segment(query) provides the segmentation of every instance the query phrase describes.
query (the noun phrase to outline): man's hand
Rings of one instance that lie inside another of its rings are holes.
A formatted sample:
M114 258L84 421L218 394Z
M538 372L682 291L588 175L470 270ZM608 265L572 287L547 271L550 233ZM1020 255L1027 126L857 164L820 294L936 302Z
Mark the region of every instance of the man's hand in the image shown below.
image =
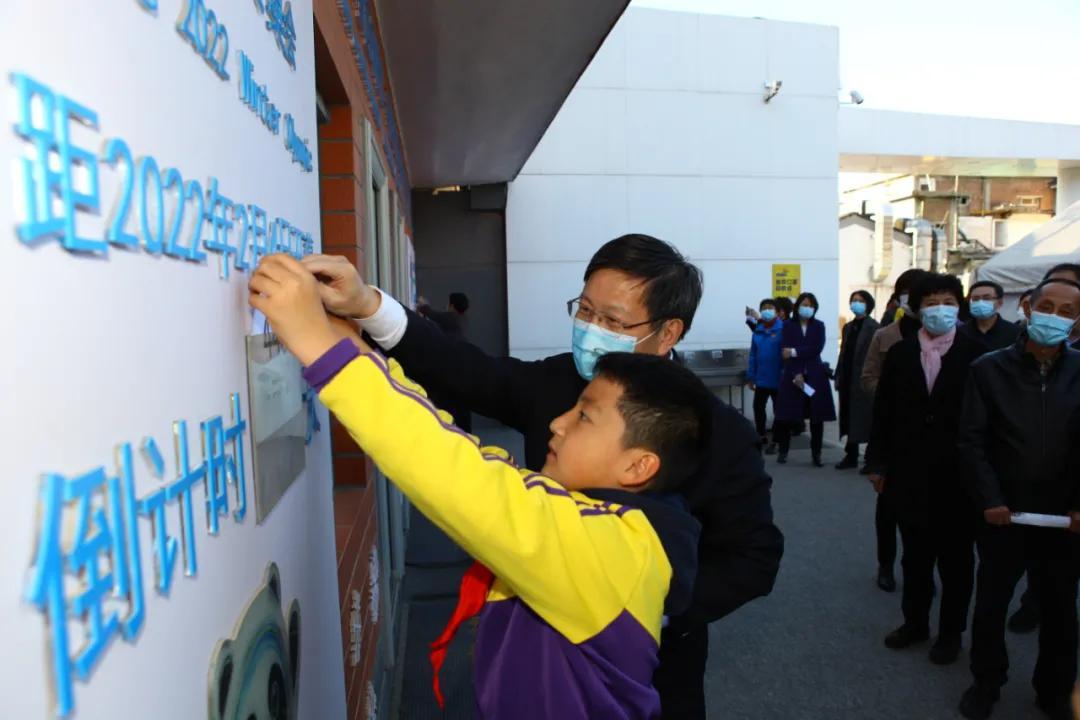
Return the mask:
M998 506L984 510L984 518L988 524L998 526L1005 526L1011 524L1011 512L1009 508L1005 506Z
M1080 534L1080 512L1074 511L1069 512L1070 522L1069 531L1075 533Z
M793 380L793 382L798 388L803 389L805 385L805 377L801 374L797 374Z
M754 381L750 380L748 382L747 380L747 385L750 391L752 392L756 391L756 385Z
M275 334L291 353L305 366L311 364L337 343L338 337L332 328L322 304L316 279L299 261L287 254L275 254L263 258L249 281L249 303L266 316Z
M307 255L301 261L304 267L319 280L319 293L323 303L330 312L346 317L367 318L375 314L381 303L381 297L378 291L365 284L357 268L346 257L323 255Z
M782 348L782 359L790 359L792 356L792 348Z
M868 477L869 481L877 494L881 494L884 490L886 479L884 475L876 473L871 473Z

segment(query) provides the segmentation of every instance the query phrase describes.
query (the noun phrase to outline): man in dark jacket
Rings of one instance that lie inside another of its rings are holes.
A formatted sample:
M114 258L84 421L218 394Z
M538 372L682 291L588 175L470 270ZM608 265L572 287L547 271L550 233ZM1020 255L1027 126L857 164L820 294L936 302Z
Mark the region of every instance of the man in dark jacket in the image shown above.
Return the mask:
M416 312L436 324L447 336L457 340L463 340L465 336L466 313L470 305L467 295L461 292L454 292L449 295L448 311L439 311L432 307L421 297L418 302ZM455 403L453 399L439 390L427 389L431 401L439 408L447 411L453 416L458 427L468 432L472 432L471 412L468 408Z
M998 350L1011 346L1020 334L1019 326L1006 320L1000 316L1004 295L1004 289L1000 284L990 281L979 281L972 285L968 294L969 311L972 319L959 328L961 333L985 346L988 351Z
M346 261L314 255L304 259L307 266L325 279L324 302L335 313L363 319L360 326L379 344L399 360L412 378L426 387L441 389L469 408L524 433L526 466L541 466L548 451L551 421L571 408L590 377L597 357L608 351L644 352L673 357L673 348L689 328L702 293L700 272L668 244L646 235L627 235L606 243L590 260L582 293L566 305L573 322L572 351L529 363L513 358L491 358L473 345L448 338L438 328L361 282L354 267ZM773 523L770 487L753 425L732 407L715 400L711 444L702 468L683 487L691 512L702 522L697 579L691 609L670 621L663 634L655 679L665 718L705 718L704 676L708 647L708 624L772 590L783 549L783 536Z
M968 719L988 718L1007 678L1008 662L1004 633L1007 610L1016 585L1026 568L1033 579L1042 616L1039 638L1039 655L1033 680L1039 706L1053 718L1072 718L1067 702L1077 675L1077 535L1080 530L1080 478L1069 467L1078 439L1070 434L1070 421L1080 410L1080 353L1067 347L1066 340L1080 317L1080 285L1067 280L1048 280L1039 285L1025 304L1030 321L1025 333L1014 346L984 356L973 364L964 402L959 448L971 476L974 497L984 517L977 539L980 559L972 636L971 665L975 683L961 697L960 712ZM1070 516L1069 530L1013 524L1014 512Z

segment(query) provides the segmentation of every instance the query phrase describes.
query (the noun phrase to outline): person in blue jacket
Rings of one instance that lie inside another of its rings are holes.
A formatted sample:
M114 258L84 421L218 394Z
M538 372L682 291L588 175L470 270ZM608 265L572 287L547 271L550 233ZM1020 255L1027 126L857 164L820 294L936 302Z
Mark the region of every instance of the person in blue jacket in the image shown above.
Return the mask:
M796 302L796 315L784 326L781 336L781 355L785 362L778 391L776 432L779 448L778 463L786 463L790 442L790 428L804 419L810 421L813 466L823 467L822 454L824 422L836 420L836 413L827 371L821 360L821 354L825 346L826 330L824 323L815 317L819 307L817 298L811 293L802 293Z
M776 301L770 297L760 301L759 308L760 318L754 327L747 374L747 383L750 389L754 393L753 406L756 429L767 455L776 453L776 442L769 443L766 426L767 420L766 411L767 403L771 399L773 403L773 411L775 416L778 390L782 368L781 351L781 335L784 323L778 316Z

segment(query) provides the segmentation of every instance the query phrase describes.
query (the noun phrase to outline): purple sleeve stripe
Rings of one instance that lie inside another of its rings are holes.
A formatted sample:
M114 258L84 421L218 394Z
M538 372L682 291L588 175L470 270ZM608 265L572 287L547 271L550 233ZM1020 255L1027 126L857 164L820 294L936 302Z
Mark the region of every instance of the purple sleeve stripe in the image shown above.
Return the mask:
M537 487L544 489L547 494L565 497L571 497L569 492L561 488L555 488L550 486L541 480L533 480L525 483L526 489L531 489Z
M360 355L359 348L349 339L343 339L303 370L303 377L316 392L320 392L347 364Z
M433 415L443 428L467 439L485 461L502 463L519 471L516 465L497 455L482 452L471 436L453 425L444 422L437 410L426 397L398 384L391 375L382 358L374 354L364 353L362 357L371 360L384 374L392 389L420 404ZM548 494L561 497L572 497L569 491L562 488L552 487L544 481L545 476L538 473L530 473L524 478L526 490L539 486ZM632 508L624 506L613 512L606 501L601 507L579 508L580 514L584 516L607 514L621 515Z

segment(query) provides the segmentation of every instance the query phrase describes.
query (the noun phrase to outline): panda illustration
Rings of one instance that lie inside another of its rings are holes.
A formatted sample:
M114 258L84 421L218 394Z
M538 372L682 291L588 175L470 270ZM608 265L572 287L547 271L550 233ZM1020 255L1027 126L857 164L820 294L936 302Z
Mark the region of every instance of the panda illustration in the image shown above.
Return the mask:
M297 599L289 605L287 623L282 611L282 599L279 572L275 563L269 563L263 584L253 597L239 620L232 638L219 641L212 657L209 678L208 720L294 720L297 716L297 691L300 642L300 611Z

